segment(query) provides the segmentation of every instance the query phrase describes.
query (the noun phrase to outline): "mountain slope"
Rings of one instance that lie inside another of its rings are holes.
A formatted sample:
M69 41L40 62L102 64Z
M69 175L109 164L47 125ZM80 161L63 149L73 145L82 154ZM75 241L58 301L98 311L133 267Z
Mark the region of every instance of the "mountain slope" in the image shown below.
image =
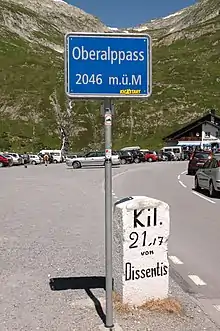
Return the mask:
M146 32L152 35L155 40L159 37L163 37L172 33L176 33L176 37L177 39L178 33L189 27L203 23L220 15L220 4L219 0L200 0L195 4L191 6L185 8L175 13L169 15L165 17L158 19L151 20L151 21L132 28L127 31L139 32L143 33ZM181 37L181 32L178 36Z
M0 0L0 31L2 37L0 41L0 79L1 83L0 96L0 149L38 150L44 147L60 147L60 133L64 131L68 137L72 149L78 149L88 146L92 148L99 148L103 140L102 118L99 111L100 104L96 102L75 102L67 113L63 84L63 34L68 31L115 31L109 29L97 19L72 6L52 0L38 1L40 0L6 1ZM146 101L116 102L116 113L114 117L114 146L119 147L129 144L134 145L139 144L145 147L158 147L161 143L161 138L184 123L200 115L210 108L214 108L220 111L220 15L214 15L202 20L201 16L193 19L197 24L189 24L177 31L158 35L158 39L153 48L153 95ZM202 0L203 4L215 5L213 0ZM188 7L188 19L191 11L193 7ZM154 33L159 29L158 25L154 29Z
M56 2L53 0L35 1L27 0L18 1L0 0L0 30L1 34L0 45L0 61L1 65L0 78L1 83L0 98L0 118L1 122L0 131L0 149L17 148L21 148L36 149L43 145L60 145L60 133L59 116L55 112L48 97L56 90L62 110L65 108L64 102L63 79L64 72L63 53L63 47L64 33L71 31L96 31L103 32L108 31L107 27L96 18L88 14L77 8L61 2Z

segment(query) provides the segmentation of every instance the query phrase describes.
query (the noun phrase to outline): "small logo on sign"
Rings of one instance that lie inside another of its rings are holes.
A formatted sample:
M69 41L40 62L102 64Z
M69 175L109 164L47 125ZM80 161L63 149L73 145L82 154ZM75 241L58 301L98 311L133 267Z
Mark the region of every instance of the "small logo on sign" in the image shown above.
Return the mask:
M105 118L105 125L111 125L112 123L112 116L110 115L106 115Z

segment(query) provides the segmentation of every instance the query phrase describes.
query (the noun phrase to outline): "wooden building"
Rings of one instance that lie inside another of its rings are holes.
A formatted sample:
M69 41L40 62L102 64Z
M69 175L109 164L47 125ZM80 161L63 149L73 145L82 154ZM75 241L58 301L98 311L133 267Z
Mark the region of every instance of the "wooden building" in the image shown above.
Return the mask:
M208 148L215 146L219 148L220 146L220 117L216 115L215 110L211 110L210 112L186 125L178 130L163 138L164 142L166 146L199 146L203 148L207 147Z

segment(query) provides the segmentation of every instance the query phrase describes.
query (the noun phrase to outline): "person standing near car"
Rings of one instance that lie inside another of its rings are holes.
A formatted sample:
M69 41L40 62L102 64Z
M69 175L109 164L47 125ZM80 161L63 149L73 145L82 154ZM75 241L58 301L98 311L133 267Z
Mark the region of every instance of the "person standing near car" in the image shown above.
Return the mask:
M48 164L49 158L48 154L46 154L43 156L43 160L46 167Z
M24 167L27 168L27 164L29 163L29 156L26 151L25 153L24 151L23 159L24 157Z

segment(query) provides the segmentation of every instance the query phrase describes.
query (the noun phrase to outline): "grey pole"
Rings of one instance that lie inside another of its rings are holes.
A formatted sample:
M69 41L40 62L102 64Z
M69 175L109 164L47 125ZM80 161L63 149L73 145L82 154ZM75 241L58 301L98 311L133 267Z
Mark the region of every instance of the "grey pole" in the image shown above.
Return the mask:
M113 322L113 299L112 295L113 287L112 262L112 211L113 213L112 206L112 162L111 158L112 154L112 117L111 100L108 99L104 101L105 129L105 263L106 285L106 321L105 326L110 329L114 327Z

